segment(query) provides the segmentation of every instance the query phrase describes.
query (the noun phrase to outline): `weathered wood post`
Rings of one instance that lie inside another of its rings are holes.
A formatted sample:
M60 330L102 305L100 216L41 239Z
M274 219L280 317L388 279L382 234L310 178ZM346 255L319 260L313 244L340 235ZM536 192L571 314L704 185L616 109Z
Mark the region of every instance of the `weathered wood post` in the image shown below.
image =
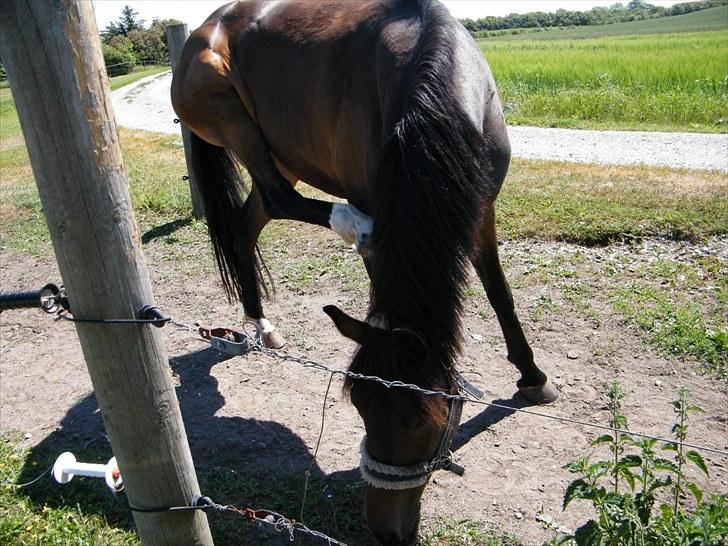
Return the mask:
M180 122L181 131L185 153L192 203L192 214L196 217L202 217L204 214L204 206L201 194L197 184L197 179L190 158L190 130ZM181 55L183 47L189 35L189 31L186 24L177 24L166 27L167 44L170 54L172 70L174 72Z
M91 2L83 0L13 0L0 8L0 51L8 74L61 274L75 318L135 318L142 305L153 304L153 294L132 209L102 55ZM141 508L187 505L199 489L160 330L148 325L77 324L77 331L110 441L121 470L130 504ZM206 517L200 510L171 513L133 513L142 543L156 545L213 544Z

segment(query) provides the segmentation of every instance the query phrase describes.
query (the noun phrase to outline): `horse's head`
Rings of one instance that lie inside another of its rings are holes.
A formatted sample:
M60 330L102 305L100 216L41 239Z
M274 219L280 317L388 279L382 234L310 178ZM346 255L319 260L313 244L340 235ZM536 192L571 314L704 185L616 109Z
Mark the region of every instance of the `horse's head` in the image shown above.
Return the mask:
M432 471L449 466L449 444L459 421L461 406L440 396L426 396L409 389L388 388L378 382L348 378L347 383L352 402L364 421L366 435L361 444L361 472L367 484L364 502L365 519L372 533L385 545L409 544L415 542L420 516L420 499ZM387 380L415 384L424 389L453 392L456 388L448 371L434 361L428 343L413 330L390 324L371 324L351 318L334 306L324 308L342 334L360 345L349 371Z

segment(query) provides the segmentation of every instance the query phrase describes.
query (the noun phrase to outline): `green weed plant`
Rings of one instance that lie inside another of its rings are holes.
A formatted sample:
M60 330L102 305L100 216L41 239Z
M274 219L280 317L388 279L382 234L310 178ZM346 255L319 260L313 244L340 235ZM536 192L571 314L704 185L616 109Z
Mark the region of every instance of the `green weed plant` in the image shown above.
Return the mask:
M593 462L588 455L565 466L569 471L579 476L566 489L563 504L564 510L575 500L590 501L598 516L586 522L571 535L554 540L551 544L574 544L581 546L717 546L726 544L728 537L728 503L725 495L706 494L699 485L689 479L686 473L688 465L694 466L707 476L709 471L705 461L698 451L686 449L685 442L688 435L688 416L703 410L689 403L687 389L681 387L673 404L677 420L671 431L675 441L664 443L660 448L656 439L631 436L621 431L628 430L628 421L622 410L624 394L619 381L613 381L607 394L612 433L603 435L592 442L593 446L606 445L610 450L610 458ZM693 496L692 507L688 507L687 495Z

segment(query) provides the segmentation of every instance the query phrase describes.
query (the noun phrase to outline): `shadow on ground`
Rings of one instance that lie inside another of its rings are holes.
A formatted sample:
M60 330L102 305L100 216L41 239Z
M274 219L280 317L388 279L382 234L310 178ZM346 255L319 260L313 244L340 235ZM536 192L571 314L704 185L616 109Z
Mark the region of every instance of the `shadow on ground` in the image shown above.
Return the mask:
M146 244L158 238L168 236L180 229L192 224L193 220L190 216L185 218L178 219L159 226L157 226L145 232L142 236L142 243Z
M170 365L179 382L176 389L202 493L219 503L272 510L298 520L300 515L305 473L312 463L312 455L300 437L278 422L215 415L226 404L212 371L214 366L231 358L210 348L171 358ZM353 546L374 544L361 517L363 487L358 469L324 474L315 463L312 468L304 521L308 526ZM112 451L105 433L95 396L91 394L70 409L58 429L34 447L18 480L20 484L38 475L38 470L51 465L60 452L72 451L79 460L101 462L109 459ZM86 513L103 515L111 524L132 529L133 523L123 495L113 497L99 480L75 480L69 485L61 486L49 478L23 490L37 506L78 506ZM210 513L209 518L217 546L248 544L290 544L288 534L263 535L242 518L231 513ZM453 444L454 452L476 436L515 411L502 408L490 407L461 425ZM497 403L515 408L527 406L525 399L497 400ZM306 544L326 543L310 536L302 536L295 543Z
M170 364L179 381L177 393L202 493L223 504L236 503L243 507L265 508L299 520L305 473L311 464L311 454L302 439L280 423L237 417L221 417L214 414L226 404L211 373L214 366L230 358L207 347L203 350L172 358ZM363 488L358 469L325 474L315 464L311 470L304 521L309 527L352 545L373 545L361 516ZM112 451L105 432L95 397L92 393L70 409L58 429L33 447L17 483L29 481L38 475L40 469L50 466L62 451L72 451L80 461L104 462L110 458ZM103 515L113 525L132 528L133 524L124 495L113 497L100 480L76 479L68 485L59 485L49 477L23 490L37 506L79 506L85 513ZM243 518L232 513L212 513L209 517L216 545L290 544L288 534L263 534ZM303 544L327 543L303 535L296 543ZM264 460L266 465L255 464Z

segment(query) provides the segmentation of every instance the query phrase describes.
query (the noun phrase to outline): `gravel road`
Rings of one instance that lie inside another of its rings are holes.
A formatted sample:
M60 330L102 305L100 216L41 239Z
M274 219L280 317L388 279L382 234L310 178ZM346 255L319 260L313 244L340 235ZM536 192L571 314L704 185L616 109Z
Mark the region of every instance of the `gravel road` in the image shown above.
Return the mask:
M570 162L624 165L636 165L640 164L702 170L714 170L728 173L728 134L675 133L626 131L597 131L510 126L509 131L513 155L521 158L555 160ZM174 134L180 130L173 122L175 116L169 100L171 72L146 78L112 92L113 104L119 125L127 127Z

